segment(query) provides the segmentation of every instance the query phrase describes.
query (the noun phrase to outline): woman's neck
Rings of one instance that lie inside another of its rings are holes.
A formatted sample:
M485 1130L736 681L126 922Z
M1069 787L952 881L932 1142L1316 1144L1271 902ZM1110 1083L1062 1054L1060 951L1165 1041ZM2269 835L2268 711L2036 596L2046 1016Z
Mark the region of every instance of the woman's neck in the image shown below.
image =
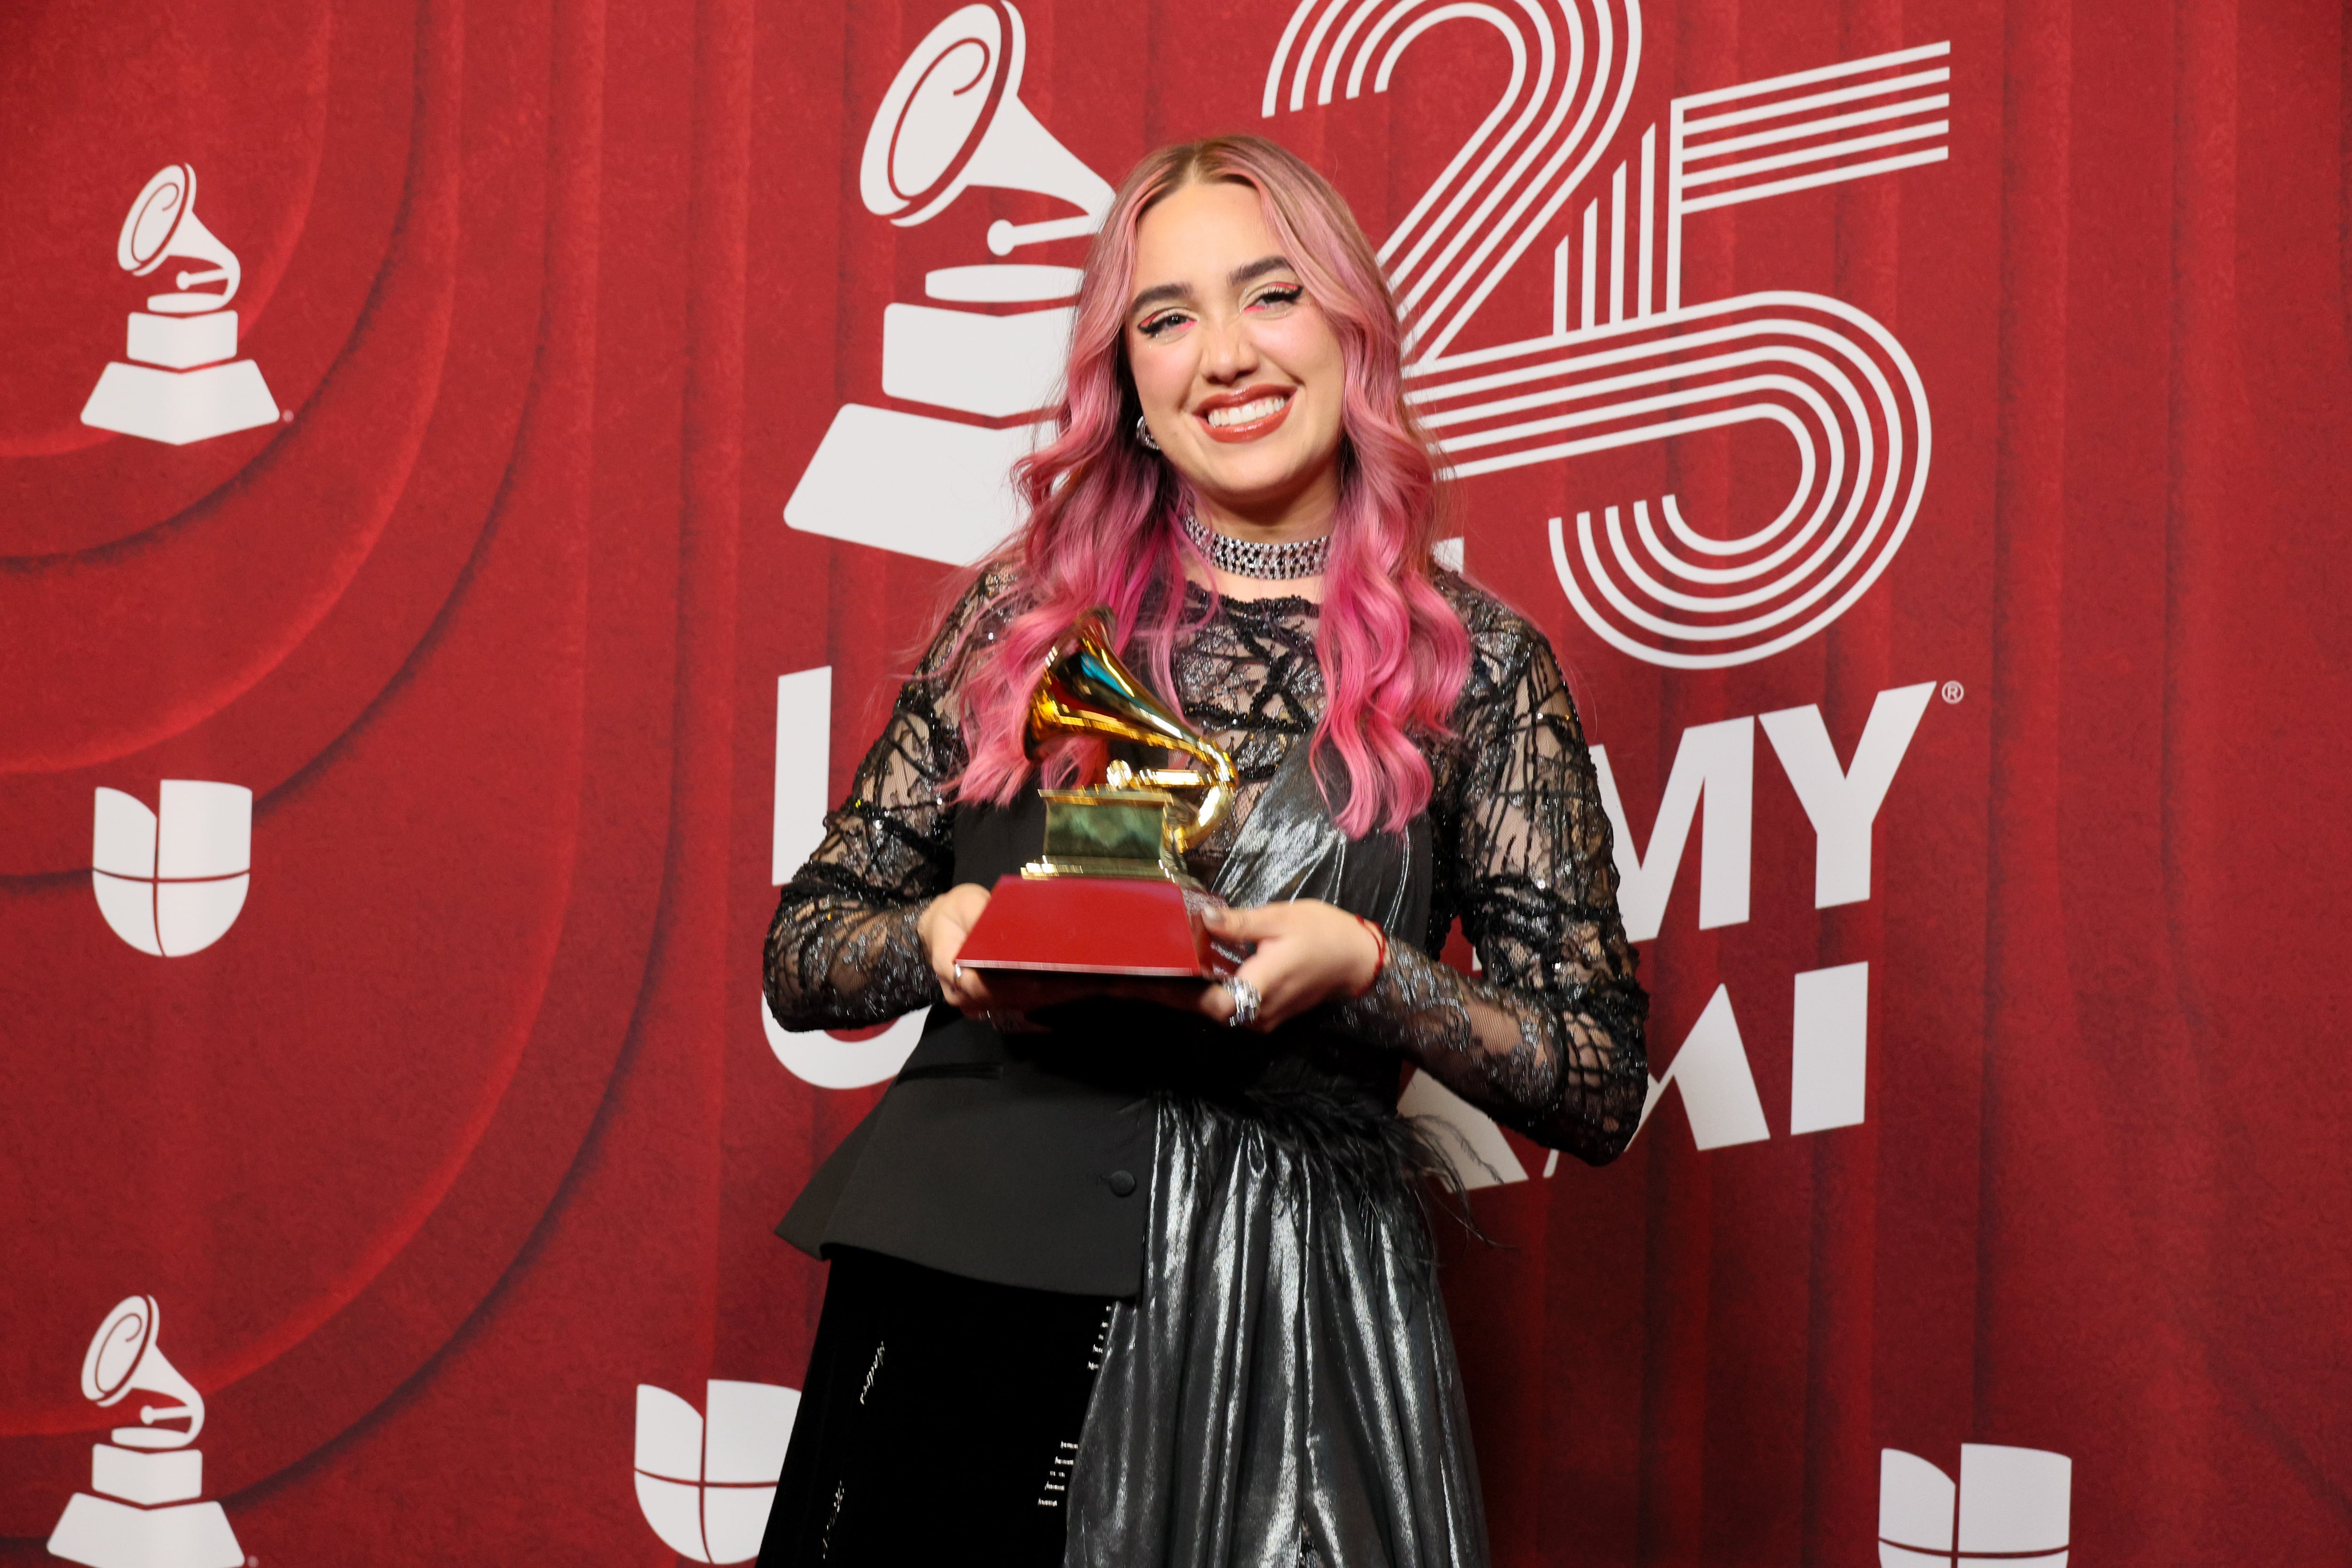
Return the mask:
M1206 527L1227 537L1256 542L1276 543L1319 537L1331 531L1339 495L1336 470L1328 468L1294 490L1272 496L1239 498L1194 491L1195 516Z
M1328 470L1297 492L1276 499L1239 500L1195 492L1194 506L1197 521L1214 534L1244 542L1272 543L1319 538L1331 531L1337 509L1337 475ZM1244 601L1295 596L1318 603L1322 597L1323 575L1282 579L1252 578L1188 563L1187 574L1227 598Z

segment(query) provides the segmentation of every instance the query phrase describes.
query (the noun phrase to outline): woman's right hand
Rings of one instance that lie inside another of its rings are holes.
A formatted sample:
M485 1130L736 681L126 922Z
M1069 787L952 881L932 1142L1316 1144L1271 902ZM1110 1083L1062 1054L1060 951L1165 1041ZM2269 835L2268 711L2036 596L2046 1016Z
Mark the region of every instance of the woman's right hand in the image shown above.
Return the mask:
M982 1012L993 1005L977 973L959 971L955 961L971 930L989 902L991 890L976 884L963 882L935 898L918 919L916 931L947 1003L969 1014Z

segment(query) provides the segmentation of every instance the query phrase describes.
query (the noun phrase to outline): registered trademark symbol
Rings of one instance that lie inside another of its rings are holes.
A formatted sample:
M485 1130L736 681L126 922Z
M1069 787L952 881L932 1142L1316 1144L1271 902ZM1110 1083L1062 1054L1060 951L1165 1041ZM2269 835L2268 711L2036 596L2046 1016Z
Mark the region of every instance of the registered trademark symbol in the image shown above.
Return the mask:
M1962 684L1956 680L1950 680L1944 683L1940 689L1941 698L1947 704L1958 704L1963 700L1965 693Z
M288 410L281 413L281 423L292 423L294 416L292 411Z

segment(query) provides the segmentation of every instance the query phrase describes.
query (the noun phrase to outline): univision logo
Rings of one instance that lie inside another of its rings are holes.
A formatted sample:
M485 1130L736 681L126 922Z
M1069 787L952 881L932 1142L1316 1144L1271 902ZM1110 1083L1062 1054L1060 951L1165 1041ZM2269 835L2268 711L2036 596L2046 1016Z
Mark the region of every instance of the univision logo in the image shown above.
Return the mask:
M127 943L151 955L176 957L194 953L213 944L230 929L242 910L249 886L252 793L243 786L206 781L163 780L154 812L131 795L101 786L95 793L91 885L107 924Z
M1962 1446L1958 1484L1931 1462L1903 1450L1883 1449L1879 1521L1881 1568L2065 1568L2070 1545L2072 1460L2063 1454L2024 1447L1969 1444Z
M712 1379L707 1384L707 1418L685 1400L656 1385L637 1384L635 1487L644 1517L667 1546L693 1562L709 1563L746 1563L758 1555L801 1396L799 1391L785 1386Z

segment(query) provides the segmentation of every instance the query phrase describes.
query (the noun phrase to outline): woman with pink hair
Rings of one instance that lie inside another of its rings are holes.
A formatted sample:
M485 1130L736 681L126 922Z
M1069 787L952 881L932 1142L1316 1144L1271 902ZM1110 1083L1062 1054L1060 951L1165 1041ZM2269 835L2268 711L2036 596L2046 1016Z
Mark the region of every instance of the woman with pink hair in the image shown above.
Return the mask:
M1435 560L1440 494L1433 457L1404 397L1401 323L1375 257L1337 192L1297 158L1257 138L1228 137L1155 152L1128 177L1087 257L1055 438L1016 470L1028 520L955 602L814 857L785 889L766 947L767 995L785 1027L854 1027L930 1005L924 1037L882 1101L809 1183L780 1230L833 1268L761 1563L852 1564L971 1561L1129 1568L1474 1568L1487 1553L1466 1420L1420 1196L1444 1162L1395 1110L1412 1068L1542 1143L1603 1164L1633 1136L1645 1095L1644 999L1616 906L1609 827L1565 680L1541 634ZM1237 804L1187 862L1231 907L1216 934L1249 956L1231 981L1105 991L1084 981L986 978L956 960L997 879L1037 854L1043 820L1022 729L1036 671L1077 618L1104 605L1128 663L1237 763ZM1484 965L1475 979L1435 959L1457 917Z

